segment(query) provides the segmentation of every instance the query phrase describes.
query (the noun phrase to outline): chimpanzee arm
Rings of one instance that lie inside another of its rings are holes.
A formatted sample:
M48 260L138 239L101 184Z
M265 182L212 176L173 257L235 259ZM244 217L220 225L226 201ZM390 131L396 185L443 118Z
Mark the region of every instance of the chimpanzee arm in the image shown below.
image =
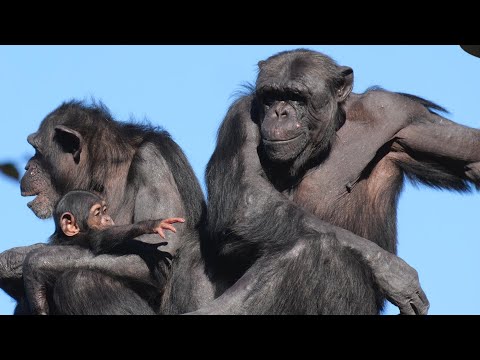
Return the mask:
M234 254L249 253L248 248L255 248L258 254L266 254L290 246L303 237L318 234L333 234L341 246L355 251L370 266L378 285L384 292L389 300L399 307L403 314L427 314L428 302L419 284L417 272L398 257L384 250L374 243L350 232L327 223L308 213L279 193L265 177L256 151L260 141L258 126L250 119L251 97L244 97L235 103L229 111L219 131L217 146L207 167L207 184L209 191L209 228L213 240L217 242L221 254L227 255ZM268 225L273 222L275 226Z
M468 183L470 182L480 189L480 130L467 127L451 121L430 111L419 103L410 104L410 115L413 120L410 124L396 134L395 139L403 156L398 156L398 164L412 179L417 180L431 186L464 191L469 190Z
M123 279L127 281L142 282L158 286L162 286L165 284L158 284L158 278L153 278L151 270L145 261L139 255L130 255L120 256L104 255L94 256L90 250L75 246L58 246L50 245L31 251L26 257L23 268L23 278L25 289L25 294L28 300L31 309L34 314L48 314L49 310L46 295L47 288L51 286L59 275L65 271L75 269L85 269L99 272L119 279Z
M167 218L174 217L182 217L186 219L186 225L177 227L177 233L169 232L167 238L168 244L161 249L174 255L177 249L180 245L180 240L185 234L186 229L191 221L186 215L181 196L171 170L159 150L152 144L146 144L139 151L132 166L132 171L136 173L134 177L136 182L133 186L137 189L134 207L134 223L146 220ZM149 243L158 243L158 235L150 235L146 234L139 237L140 240ZM153 182L152 179L158 179Z
M16 247L5 251L0 254L0 287L9 295L19 302L24 293L22 277L23 275L23 265L25 258L31 251L45 246L47 244L41 243L23 247Z
M111 252L112 249L124 243L128 240L144 234L151 234L155 233L155 228L162 220L146 220L134 224L126 225L118 225L110 227L104 230L91 231L89 240L90 246L94 254L98 254ZM160 237L156 239L160 242Z

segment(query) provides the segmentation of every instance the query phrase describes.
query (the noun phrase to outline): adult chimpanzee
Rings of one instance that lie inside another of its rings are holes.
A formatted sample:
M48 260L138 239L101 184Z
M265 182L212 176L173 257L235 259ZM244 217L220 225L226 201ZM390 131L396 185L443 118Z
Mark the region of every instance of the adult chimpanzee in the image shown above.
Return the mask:
M160 220L147 220L132 224L124 225L116 225L107 213L107 203L97 195L89 191L75 190L68 193L60 199L53 214L55 225L55 231L50 238L50 244L78 246L91 249L94 254L113 253L124 255L137 250L135 246L139 241L134 239L140 235L157 233L165 239L164 229L176 232L175 227L171 224L186 221L181 218L171 218ZM54 288L56 278L41 269L24 266L23 275L27 297L31 309L34 314L49 314L47 299L49 289ZM54 302L57 306L56 314L75 314L82 315L77 312L80 307L71 304L72 300L76 302L79 300L74 294L64 294L76 289L60 286L53 293ZM126 292L131 301L135 301L135 311L143 309L144 314L154 314L152 308L138 295L132 290L117 285L117 279L112 279L112 287L119 287L121 291ZM111 302L112 296L100 297L103 311L112 314L129 314L129 308L122 306L115 296ZM86 299L80 299L81 301L90 301L91 294L79 293L83 296L87 295ZM82 314L95 314L95 309L86 308L87 312ZM160 279L160 290L163 289L163 282L162 275L156 274ZM155 269L159 264L154 261L148 265ZM92 273L83 274L84 280L88 280ZM144 282L152 281L149 276Z
M119 225L154 219L167 218L173 215L186 218L186 222L179 227L177 233L168 233L168 245L161 248L163 256L158 257L159 265L164 274L164 292L154 288L149 303L156 313L178 313L196 309L213 297L213 291L206 275L200 254L199 232L204 217L205 207L202 191L191 167L182 151L166 132L149 126L115 121L103 105L88 105L74 100L61 105L43 120L38 131L27 138L29 142L37 151L27 164L21 183L22 195L27 196L38 195L28 205L38 217L45 218L51 216L54 206L61 196L74 189L91 190L101 195L110 205L110 213ZM42 269L51 273L61 274L68 269L83 269L67 273L68 279L59 278L55 286L65 286L65 293L76 284L81 284L74 291L93 294L103 289L103 296L110 296L126 307L130 306L129 313L141 313L118 288L127 282L130 286L148 287L152 284L143 282L152 273L140 254L120 256L106 254L94 257L93 253L87 249L77 247L37 245L29 247L15 248L0 254L0 286L19 302L15 313L26 313L22 279L22 267L26 254L28 266ZM76 313L108 313L101 302L95 302L100 296L96 296L83 303ZM159 243L158 235L146 235L139 236L144 243ZM97 271L95 278L86 282L84 269ZM156 257L160 252L150 248L149 253ZM50 311L55 312L56 304L50 303ZM169 254L173 256L171 266L168 261ZM116 285L112 288L112 276Z
M313 51L301 49L279 53L259 63L259 74L251 94L243 96L230 109L219 131L217 146L207 168L209 204L208 211L210 233L218 245L217 261L228 270L216 275L226 288L237 281L225 294L197 313L265 313L378 313L383 307L383 293L376 288L374 280L381 274L371 262L376 257L360 256L340 235L337 242L315 235L325 227L323 220L341 227L370 240L391 253L396 253L396 207L404 176L434 187L468 192L471 184L480 187L480 131L455 124L436 113L446 111L436 104L415 96L373 88L362 94L352 94L353 72L351 68L337 65L330 57ZM426 313L426 299L412 288L410 294L398 304L404 313ZM374 276L365 264L365 260L374 270ZM265 291L260 290L263 283L269 283ZM280 292L290 296L269 296ZM271 273L259 272L267 267Z

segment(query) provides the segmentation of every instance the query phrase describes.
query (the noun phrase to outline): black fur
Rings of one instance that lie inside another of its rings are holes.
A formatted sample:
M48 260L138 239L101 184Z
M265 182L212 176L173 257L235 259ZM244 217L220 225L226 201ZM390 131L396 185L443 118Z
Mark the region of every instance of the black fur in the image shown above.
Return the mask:
M51 244L58 245L77 245L89 248L89 242L87 236L82 236L87 234L89 230L88 220L90 208L97 203L101 203L102 199L97 195L88 191L80 191L71 191L61 198L55 207L53 215L55 226L55 232L50 236L49 241ZM81 232L73 238L70 238L63 233L60 222L62 214L69 212L75 216L75 220Z
M102 103L88 103L73 100L62 104L45 118L38 131L27 138L38 153L27 163L27 171L22 180L22 192L27 195L41 194L29 205L38 216L47 217L51 215L53 206L65 193L73 189L94 191L107 200L111 215L117 225L124 225L139 221L161 219L175 216L184 217L186 221L175 234L168 234L168 249L156 250L161 240L158 235L143 235L142 239L153 244L130 242L122 247L124 256L113 255L105 264L105 270L97 262L93 267L100 273L77 289L61 289L71 279L75 279L75 286L87 278L91 271L83 273L77 277L70 272L67 279L60 279L63 275L58 273L59 269L73 259L91 269L93 259L77 248L64 246L60 249L41 249L40 253L27 257L29 272L33 273L39 267L52 266L59 278L54 290L64 298L82 290L89 296L95 292L97 287L95 281L104 276L107 287L102 292L112 291L116 292L120 302L124 299L126 307L133 306L126 312L145 314L144 307L135 308L136 300L128 298L130 290L126 289L124 294L118 289L121 283L136 283L140 289L137 293L145 294L148 290L142 291L141 286L149 288L152 275L164 287L156 290L154 311L159 313L184 312L193 310L209 296L208 291L201 293L196 290L206 278L200 251L201 234L205 219L206 206L201 188L189 163L182 151L165 130L146 124L117 122ZM101 302L81 303L72 298L69 313L78 305L78 313L108 313L112 309ZM57 304L51 303L50 309L52 313L58 312ZM132 279L132 271L138 271L138 279ZM112 280L107 274L118 274L118 278ZM147 266L151 274L143 273ZM122 267L124 260L130 264Z
M376 285L375 275L362 259L362 253L348 250L337 244L335 229L320 220L342 227L370 240L394 255L397 247L396 212L404 177L433 187L464 192L480 182L474 156L468 153L468 147L461 147L462 136L466 136L468 144L477 150L480 137L477 130L469 129L440 118L437 112L447 112L443 107L415 95L389 92L377 87L368 89L364 94L351 94L345 102L335 103L335 96L345 83L340 74L351 74L351 69L339 66L327 56L304 49L279 53L260 63L255 89L248 88L230 108L219 130L216 148L207 166L206 177L208 192L208 222L210 238L214 241L220 292L235 283L223 298L235 299L235 293L246 294L234 307L243 313L322 314L368 314L381 312L384 302L384 291ZM265 153L260 131L266 109L287 103L297 114L292 119L313 128L323 126L318 138L311 137L305 151L291 162L272 162ZM306 88L308 95L304 107L290 100L288 91ZM302 183L315 178L315 193L302 194ZM277 95L278 105L262 104L264 91ZM219 312L226 303L215 301L220 307L210 307ZM450 138L449 129L455 130L459 135ZM465 149L465 155L460 154L456 149Z
M141 298L138 294L123 283L113 278L104 276L100 273L86 270L68 271L64 273L56 283L53 294L53 301L56 305L53 315L154 315L155 313L145 300ZM92 282L95 283L96 287L84 286Z
M93 135L92 130L95 130L94 136L85 137L87 147L91 153L95 154L95 162L90 163L87 171L89 176L82 180L90 182L81 182L77 188L86 188L103 193L105 180L108 176L107 172L111 169L104 164L122 164L129 160L126 156L129 152L129 147L139 148L142 144L149 143L155 144L166 161L172 173L184 203L190 205L186 207L186 216L197 227L205 206L202 192L192 168L181 149L171 138L170 134L161 127L131 122L124 123L114 120L107 107L101 102L93 102L90 106L83 101L72 100L62 104L45 118L59 118L59 121L49 122L39 128L39 133L48 134L55 125L61 124L72 128L80 133ZM129 180L135 179L136 173L129 173ZM67 188L68 184L60 184L59 185Z

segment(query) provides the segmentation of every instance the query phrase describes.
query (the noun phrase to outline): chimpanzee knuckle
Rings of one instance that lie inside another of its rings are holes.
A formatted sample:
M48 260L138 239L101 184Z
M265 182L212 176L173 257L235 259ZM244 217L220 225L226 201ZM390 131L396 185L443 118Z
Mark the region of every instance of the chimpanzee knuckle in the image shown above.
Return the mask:
M247 188L247 189L244 194L243 198L244 200L244 204L248 206L249 205L253 205L255 201L255 196L254 192L252 188Z
M41 266L45 259L42 249L38 249L40 250L34 250L29 253L26 257L23 264L24 272L29 272L34 271Z
M465 166L465 172L468 178L473 181L477 183L480 182L480 162L475 162L477 163L472 163Z
M3 254L1 254L0 259L0 277L2 278L7 276L8 270L8 263L7 256Z
M417 307L418 315L427 315L428 313L428 307L427 307L422 304L422 305Z
M14 261L12 252L10 251L11 252L7 252L5 258L5 263L6 269L11 269Z
M17 253L14 251L8 251L6 254L4 263L5 269L8 273L12 274L16 273L21 272L21 261L19 261L19 257Z
M238 204L236 211L237 215L242 218L247 218L261 214L261 210L262 206L261 205L262 197L260 193L256 188L252 187L245 187L241 197L241 201Z
M412 280L413 286L417 287L418 288L420 287L419 282L419 277L418 273L414 268L410 268L410 272L409 275Z
M403 310L403 315L409 315L411 316L416 315L416 314L413 308L410 305L406 306Z

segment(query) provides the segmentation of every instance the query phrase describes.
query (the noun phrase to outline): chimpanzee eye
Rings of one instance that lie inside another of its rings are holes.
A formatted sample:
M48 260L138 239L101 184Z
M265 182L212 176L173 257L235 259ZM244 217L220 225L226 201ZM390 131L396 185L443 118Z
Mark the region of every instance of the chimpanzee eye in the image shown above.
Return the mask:
M267 107L270 107L274 102L278 100L278 97L275 91L269 90L267 90L260 93L260 100L263 105Z
M265 106L270 107L273 103L275 101L274 97L270 94L263 96L263 102Z
M301 94L297 92L288 92L287 95L288 100L299 103L303 104L306 102L306 98Z
M95 206L94 211L94 213L93 213L95 217L99 216L100 214L101 216L102 208L101 206Z

